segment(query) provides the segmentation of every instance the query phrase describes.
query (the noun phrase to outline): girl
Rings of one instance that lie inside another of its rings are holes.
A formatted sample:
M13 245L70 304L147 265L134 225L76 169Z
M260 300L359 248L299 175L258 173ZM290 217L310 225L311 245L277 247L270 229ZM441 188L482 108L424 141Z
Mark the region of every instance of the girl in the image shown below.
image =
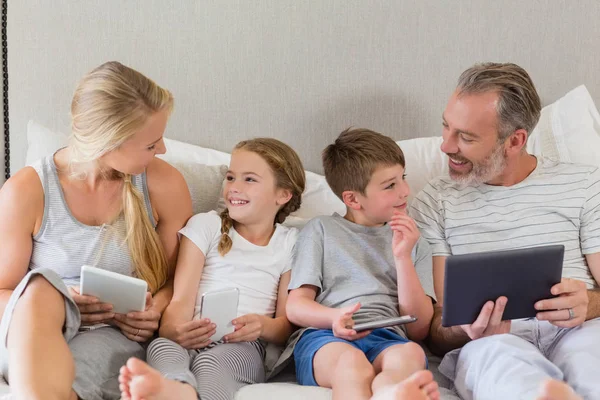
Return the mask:
M108 62L91 71L78 85L71 104L72 130L69 146L19 171L5 183L0 194L0 308L3 312L0 330L0 364L4 377L8 377L14 399L82 399L90 400L119 399L120 393L117 376L119 368L130 356L145 354L142 344L155 334L162 313L171 298L172 286L165 285L172 274L178 247L177 233L192 214L191 199L184 179L177 170L154 156L164 153L163 133L173 105L173 95L140 73L117 62ZM128 315L114 314L110 304L101 304L96 298L78 294L80 268L84 263L146 280L150 290L145 311Z
M240 142L234 149L224 187L223 196L227 208L219 215L214 212L194 216L181 231L182 239L175 279L174 296L164 315L160 331L162 337L152 342L147 351L148 365L137 359L132 359L122 368L120 378L123 399L196 399L198 394L203 399L232 399L237 390L248 384L265 382L264 363L265 341L284 345L293 330L285 314L285 307L290 274L292 252L298 230L280 225L290 213L299 208L305 185L305 174L299 157L290 147L275 139L263 138ZM238 317L233 321L235 332L225 336L222 343L212 343L209 338L215 333L215 326L209 320L193 318L199 313L199 301L203 293L234 287L240 290Z

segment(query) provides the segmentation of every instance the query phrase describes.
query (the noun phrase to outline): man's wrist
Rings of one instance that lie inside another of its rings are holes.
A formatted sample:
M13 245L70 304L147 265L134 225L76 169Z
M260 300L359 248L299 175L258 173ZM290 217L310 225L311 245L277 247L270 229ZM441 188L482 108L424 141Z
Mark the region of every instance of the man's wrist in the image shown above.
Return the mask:
M587 289L588 303L586 320L594 319L600 317L600 288Z

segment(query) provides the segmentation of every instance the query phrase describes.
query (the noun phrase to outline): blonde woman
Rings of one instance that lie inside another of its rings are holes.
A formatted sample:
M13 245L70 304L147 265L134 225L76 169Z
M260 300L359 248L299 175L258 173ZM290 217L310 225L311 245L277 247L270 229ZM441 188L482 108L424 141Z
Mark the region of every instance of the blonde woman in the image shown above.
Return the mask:
M0 329L0 366L11 387L14 399L118 399L120 395L117 378L120 367L132 356L144 357L144 344L157 330L160 318L172 295L172 284L166 284L172 276L178 249L177 233L192 214L190 196L182 176L171 166L154 156L165 152L163 133L173 105L172 94L138 72L117 62L108 62L91 71L78 85L71 105L72 135L68 146L20 171L7 181L0 192L0 305L3 314ZM80 268L84 263L146 280L149 288L146 311L125 315L112 313L112 306L78 293Z

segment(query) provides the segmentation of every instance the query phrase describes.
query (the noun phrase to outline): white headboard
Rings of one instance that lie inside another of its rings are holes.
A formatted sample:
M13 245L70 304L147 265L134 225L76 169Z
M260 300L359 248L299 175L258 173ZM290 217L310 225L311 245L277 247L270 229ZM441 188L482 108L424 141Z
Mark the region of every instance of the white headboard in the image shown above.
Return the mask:
M440 115L461 71L478 61L512 61L529 70L546 104L583 82L600 105L600 2L595 0L571 1L388 0L306 0L177 0L170 3L163 0L14 0L8 6L8 52L10 127L10 165L12 173L25 165L27 120L33 119L57 131L68 132L70 99L78 80L88 71L106 60L118 60L137 69L174 93L177 104L166 136L228 152L239 139L257 136L274 136L292 145L300 154L308 170L321 171L320 151L348 125L372 128L399 139L440 134Z

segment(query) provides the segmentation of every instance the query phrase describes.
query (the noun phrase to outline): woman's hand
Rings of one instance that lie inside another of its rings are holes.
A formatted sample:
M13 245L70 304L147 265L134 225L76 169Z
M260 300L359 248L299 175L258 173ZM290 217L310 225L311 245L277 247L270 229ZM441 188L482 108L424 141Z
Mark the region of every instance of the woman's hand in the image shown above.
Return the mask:
M81 316L81 325L84 326L110 322L116 314L112 311L113 307L110 303L101 303L97 297L85 295L81 295L77 287L72 286L68 287L69 293L79 308Z
M151 293L147 293L146 298L146 304L145 311L139 312L131 312L127 314L114 314L114 324L119 327L125 336L131 340L138 342L145 342L151 338L159 327L159 322L162 314L153 308L153 301Z

